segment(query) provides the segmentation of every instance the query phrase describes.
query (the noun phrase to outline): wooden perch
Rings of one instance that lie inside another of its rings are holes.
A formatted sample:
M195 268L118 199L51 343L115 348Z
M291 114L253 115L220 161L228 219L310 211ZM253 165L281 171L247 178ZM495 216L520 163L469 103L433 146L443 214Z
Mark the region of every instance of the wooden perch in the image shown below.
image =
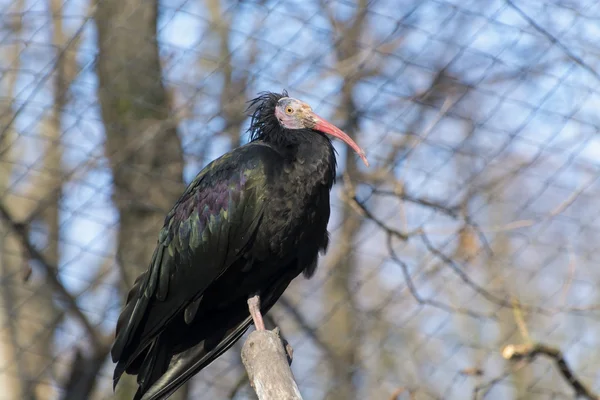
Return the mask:
M272 331L253 331L244 344L241 355L243 363L248 374L250 383L257 395L259 400L303 400L289 365L291 364L291 349L288 344L285 349L277 328Z

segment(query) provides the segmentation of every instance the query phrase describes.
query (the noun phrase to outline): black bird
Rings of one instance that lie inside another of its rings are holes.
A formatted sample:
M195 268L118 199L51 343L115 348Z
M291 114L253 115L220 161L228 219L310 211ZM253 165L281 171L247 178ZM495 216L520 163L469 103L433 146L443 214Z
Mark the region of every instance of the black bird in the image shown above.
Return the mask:
M368 164L365 154L349 136L314 113L309 105L291 97L284 91L282 95L268 92L252 100L249 108L254 108L249 129L251 141L213 161L200 172L187 188L166 217L148 270L139 276L128 295L126 304L117 322L116 337L111 353L115 366L114 387L124 372L137 376L138 389L133 400L166 399L195 374L215 360L236 342L253 322L257 330L265 330L261 313L266 313L280 297L292 280L302 272L308 279L315 273L319 252L326 252L329 240L327 226L330 215L330 191L335 179L336 157L330 136L343 140Z

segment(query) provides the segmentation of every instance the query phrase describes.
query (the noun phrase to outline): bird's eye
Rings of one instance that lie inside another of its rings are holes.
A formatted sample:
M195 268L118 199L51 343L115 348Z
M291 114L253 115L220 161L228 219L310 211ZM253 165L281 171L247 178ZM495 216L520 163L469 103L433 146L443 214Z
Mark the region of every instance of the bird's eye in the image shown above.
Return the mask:
M285 111L288 114L292 114L294 112L293 108L289 107L287 107Z

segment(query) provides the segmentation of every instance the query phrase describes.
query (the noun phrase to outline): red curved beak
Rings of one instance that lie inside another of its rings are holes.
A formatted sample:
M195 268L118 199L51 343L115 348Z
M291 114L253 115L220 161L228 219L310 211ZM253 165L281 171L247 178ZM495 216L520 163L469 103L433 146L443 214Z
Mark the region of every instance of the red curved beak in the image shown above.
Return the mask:
M312 117L315 123L313 129L314 129L333 136L343 141L353 149L358 155L362 160L367 167L370 165L363 150L354 142L351 137L335 126L319 116L313 113L312 112Z

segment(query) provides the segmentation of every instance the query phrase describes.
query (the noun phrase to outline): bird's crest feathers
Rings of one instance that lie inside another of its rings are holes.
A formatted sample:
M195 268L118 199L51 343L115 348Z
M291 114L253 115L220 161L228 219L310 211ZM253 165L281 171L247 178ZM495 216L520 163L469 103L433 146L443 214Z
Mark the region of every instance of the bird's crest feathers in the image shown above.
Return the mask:
M274 115L276 106L279 100L285 97L289 97L288 92L283 90L282 94L271 92L260 92L257 97L249 101L249 105L246 112L250 112L251 119L250 126L248 130L251 141L257 140L263 138L270 130L279 128L276 119Z

